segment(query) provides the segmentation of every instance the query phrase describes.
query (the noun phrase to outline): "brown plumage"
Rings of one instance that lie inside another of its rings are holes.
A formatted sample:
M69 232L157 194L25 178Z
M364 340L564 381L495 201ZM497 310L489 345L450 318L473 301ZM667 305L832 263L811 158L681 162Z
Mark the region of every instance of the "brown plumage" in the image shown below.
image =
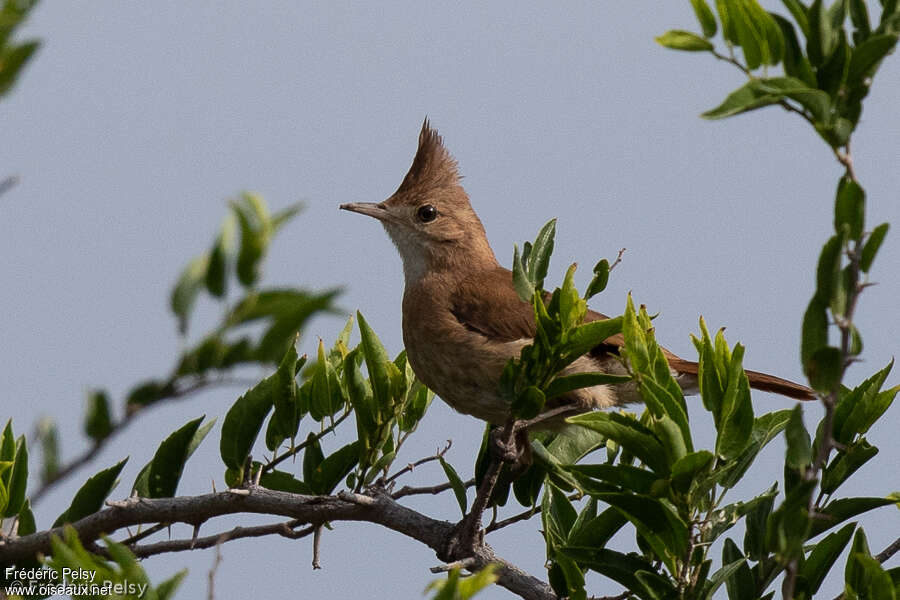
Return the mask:
M341 208L375 217L381 221L402 257L405 279L403 302L403 337L410 363L417 376L454 409L498 425L509 417L508 406L499 393L499 377L505 363L531 341L536 331L531 304L521 301L513 286L511 272L499 265L491 249L483 227L460 184L457 163L443 145L441 138L426 120L419 137L419 147L411 167L397 191L383 203L345 203ZM553 405L570 404L582 411L642 401L634 383L613 386L597 386L576 391L554 401ZM616 334L567 367L566 373L593 371L624 373L618 353L625 340ZM805 386L763 373L746 371L751 387L803 400L813 399L813 392ZM664 350L674 377L686 393L697 393L697 364ZM609 318L589 310L586 321Z

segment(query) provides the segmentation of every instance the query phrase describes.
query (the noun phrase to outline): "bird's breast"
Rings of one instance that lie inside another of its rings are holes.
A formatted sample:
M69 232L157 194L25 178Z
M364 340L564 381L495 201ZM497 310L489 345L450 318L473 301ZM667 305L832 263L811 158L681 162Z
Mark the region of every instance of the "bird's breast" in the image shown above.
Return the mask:
M503 424L509 416L508 403L499 395L499 380L503 367L509 359L518 355L520 349L531 341L493 342L480 334L466 329L453 316L449 309L443 311L417 306L404 298L403 337L409 362L417 377L455 410L497 424Z

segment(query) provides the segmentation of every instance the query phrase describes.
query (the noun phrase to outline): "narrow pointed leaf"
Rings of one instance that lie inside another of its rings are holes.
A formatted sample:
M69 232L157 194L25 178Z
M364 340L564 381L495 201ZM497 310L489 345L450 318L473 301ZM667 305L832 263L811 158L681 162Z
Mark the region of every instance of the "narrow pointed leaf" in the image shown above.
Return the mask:
M114 465L99 472L88 479L75 494L70 505L54 522L53 527L57 527L65 523L73 523L102 509L104 502L117 484L119 475L128 460L127 458Z

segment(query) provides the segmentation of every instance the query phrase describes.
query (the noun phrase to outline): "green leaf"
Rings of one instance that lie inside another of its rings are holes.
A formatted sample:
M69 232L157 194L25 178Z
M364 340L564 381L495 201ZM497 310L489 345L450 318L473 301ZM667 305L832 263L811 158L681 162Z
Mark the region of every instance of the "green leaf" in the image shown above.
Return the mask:
M548 271L550 259L554 246L556 219L550 219L541 229L536 238L531 252L528 257L528 269L529 279L532 281L534 289L542 289L544 280Z
M781 564L785 564L792 560L798 559L803 553L803 543L813 535L810 531L812 523L807 508L812 493L816 485L816 480L800 480L795 484L789 487L784 501L780 507L770 514L766 524L766 530L767 546Z
M112 430L112 423L109 406L109 400L105 391L101 390L93 390L88 393L87 400L88 404L85 417L84 430L86 435L96 442L98 442L108 437Z
M528 386L527 388L515 396L511 405L511 411L516 418L525 419L531 419L537 416L545 404L546 397L543 391L535 386Z
M547 447L548 452L554 456L561 464L566 465L573 464L594 450L605 444L606 438L596 432L586 428L578 427L566 427L556 435Z
M785 18L775 14L770 14L781 29L784 45L784 51L783 62L785 74L801 81L812 90L816 88L817 82L811 66L800 46L793 24Z
M881 391L881 387L892 369L893 359L887 366L858 386L848 394L841 397L835 412L835 419L836 427L834 433L835 439L841 443L849 443L856 434L864 434L890 406L899 390L900 386Z
M663 561L671 572L675 572L675 560L683 556L688 542L688 527L668 504L658 499L647 496L628 493L601 493L595 495L596 499L606 502L621 512L636 528L641 535L653 549L659 559Z
M685 493L690 489L691 485L698 476L702 474L706 474L713 465L715 457L712 453L706 450L702 450L687 454L674 463L672 467L671 481L671 485L674 490Z
M379 339L360 312L356 314L361 336L361 342L372 389L375 407L385 407L391 404L391 387L386 364L389 360L388 356Z
M704 37L709 38L715 36L717 29L717 24L712 11L709 7L705 0L690 0L697 19L701 26Z
M728 368L728 378L719 416L716 423L718 432L716 442L716 453L727 459L735 457L742 451L750 437L753 428L754 420L748 380L742 368L742 361L744 350L743 345L737 344L733 351Z
M542 467L545 470L550 481L562 489L571 490L576 490L580 493L585 493L579 482L554 455L552 455L542 443L537 439L532 439L531 442L532 453L535 465ZM478 476L479 466L480 465L476 464L476 477ZM505 495L503 502L498 502L499 506L505 503Z
M272 389L274 378L270 377L265 379L249 390L236 401L227 412L223 423L220 444L220 455L226 467L239 470L243 468L246 459L249 454L258 435L264 420L273 406Z
M669 580L657 574L653 564L635 553L625 554L611 550L585 547L564 546L559 550L579 563L613 580L631 590L641 598L647 600L657 600L661 598L677 597L676 590Z
M58 432L56 424L49 417L44 417L38 423L36 428L37 432L37 438L40 442L42 459L42 463L40 479L43 483L49 481L55 477L59 470L59 453Z
M869 444L865 438L860 439L838 451L837 455L830 461L823 474L822 481L822 493L830 495L858 469L878 453L878 448Z
M847 177L841 177L836 195L834 226L836 231L840 235L844 227L848 227L850 239L860 240L863 234L865 201L865 193L859 184Z
M30 500L26 499L23 504L17 516L17 535L21 537L36 533L36 523L30 504Z
M463 516L466 516L468 503L465 485L454 468L440 456L439 460L455 495Z
M895 600L895 589L890 576L884 570L879 562L867 554L857 553L851 553L848 562L848 572L856 576L848 575L846 581L851 597L865 598L875 600ZM855 563L855 569L850 570L850 563Z
M631 377L627 375L615 375L599 372L588 372L571 375L563 376L557 376L546 388L544 393L548 399L565 394L574 390L589 387L600 385L617 385L631 380Z
M724 39L731 44L739 44L739 41L735 25L735 16L733 12L734 3L727 0L716 0L716 7L722 26L722 31Z
M806 371L815 353L828 345L828 321L827 310L828 302L817 295L812 298L804 315L802 329L801 352L801 361Z
M764 63L768 63L768 48L762 35L758 28L759 24L749 14L749 2L743 3L734 2L732 10L733 21L740 45L742 49L747 67L751 71L756 69Z
M297 353L296 347L293 343L288 349L281 361L274 377L272 388L274 409L267 432L266 439L267 447L273 451L287 438L293 439L297 432L302 414L298 403L299 391L296 380L296 374L298 370L305 362L305 356L301 360Z
M871 35L871 26L865 0L849 0L849 11L852 22L856 30L854 33L854 41L858 44L865 41Z
M847 80L852 84L862 84L867 86L864 81L868 77L872 77L882 59L894 50L899 37L895 34L879 34L871 37L857 46L852 52L848 69Z
M747 444L740 454L714 470L711 477L723 487L729 489L733 487L739 482L762 448L766 445L785 428L791 414L791 410L783 410L763 415L755 420L751 434Z
M271 218L271 229L273 235L275 233L295 216L304 209L304 204L299 202L289 206L284 209L273 214Z
M768 90L760 87L755 81L751 80L740 87L727 96L723 102L718 106L701 114L703 118L712 120L725 118L774 104L778 103L783 97L779 94L773 94Z
M12 90L21 71L25 64L39 47L40 43L36 41L29 41L24 43L16 45L0 46L0 97L4 96Z
M188 569L182 569L173 576L159 584L156 588L156 592L157 600L171 600L184 578L188 574Z
M751 510L747 512L745 522L744 551L749 559L759 561L770 556L766 541L766 531L768 519L771 514L777 492L777 484L774 484L767 493L758 497L760 500Z
M752 577L746 563L746 559L742 557L741 558L725 564L707 580L699 597L702 600L712 600L715 593L721 585L733 578L737 578L739 573L743 573L745 580L748 576L752 582ZM739 552L732 542L735 551Z
M152 459L148 473L148 489L150 498L174 497L186 462L193 452L209 431L215 421L211 421L201 428L200 425L205 417L202 416L189 422L174 432L161 443Z
M118 482L117 478L125 465L128 459L126 458L115 465L99 472L88 479L75 494L69 507L53 522L53 527L57 527L65 523L73 523L102 509L104 502Z
M520 299L524 302L531 302L534 294L534 287L532 283L529 279L524 266L523 261L519 253L518 246L514 244L514 253L512 265L513 277L513 284Z
M889 228L889 223L882 223L873 230L863 247L861 252L860 267L863 272L868 273L871 267L878 250Z
M584 465L567 465L566 468L585 484L586 491L591 495L596 489L600 492L617 491L617 487L625 491L629 491L642 494L650 494L651 490L659 479L657 475L648 470L628 465L619 464L615 465L605 464L588 464ZM598 485L589 480L594 479L603 484L610 484L615 487L608 485Z
M252 287L258 281L260 274L260 263L268 248L272 232L269 212L261 196L249 193L244 193L239 200L231 202L231 206L238 221L240 232L240 244L236 266L236 270L240 283L246 287Z
M311 432L307 436L302 466L303 476L304 480L308 482L312 480L317 469L324 459L324 454L321 448L317 435Z
M197 296L203 287L209 260L209 256L203 255L192 260L182 272L171 293L170 304L172 310L178 319L178 330L183 336L187 331L190 314Z
M807 589L810 599L818 591L822 583L835 562L849 541L856 526L855 522L846 525L838 531L830 534L817 543L800 567L800 576L806 581Z
M545 536L548 540L548 544L554 548L563 544L567 538L577 518L577 513L563 491L550 482L545 488L545 493L542 502L542 520Z
M227 276L228 264L230 257L233 252L235 231L235 221L233 215L229 215L223 224L220 232L209 254L209 260L204 280L207 291L214 297L223 298L227 291Z
M296 479L292 474L277 470L262 472L260 479L260 485L268 489L275 490L304 495L313 495L314 493L310 486L303 482Z
M642 461L658 474L668 476L670 469L667 455L663 446L660 441L653 432L633 419L617 413L609 413L595 412L571 417L566 421L594 430L615 441Z
M568 546L599 549L603 548L606 544L628 521L617 509L610 507L605 510L595 517L587 521L583 526L577 527L573 525L573 529L570 533ZM590 502L597 502L593 497Z
M810 534L810 538L830 529L840 523L870 510L897 503L897 499L893 497L882 498L874 497L855 497L838 499L832 501L820 511L821 516L814 520Z
M7 498L5 506L0 502L0 513L4 518L16 516L22 509L26 501L26 490L28 475L28 456L26 440L24 436L20 436L15 445L15 456L11 467L8 472L8 480L5 476L1 485L5 485Z
M807 9L800 0L782 0L783 3L789 11L805 36L809 36L809 26Z
M563 366L570 364L583 355L612 336L621 332L623 324L622 316L609 319L601 319L580 325L569 331L568 338L561 347L562 362Z
M665 47L672 49L690 51L712 51L714 48L713 44L703 37L688 31L678 30L671 30L655 38L656 42Z
M761 94L766 94L779 98L788 98L796 101L809 111L816 121L825 122L829 121L832 108L832 101L827 93L809 86L804 80L793 77L776 77L753 80L749 83Z
M734 526L743 517L754 514L762 507L767 514L771 508L773 500L778 493L774 488L746 502L736 502L714 510L709 513L708 521L704 526L701 532L701 543L713 543L725 532Z
M407 394L403 409L398 419L398 424L401 431L410 431L414 430L419 422L423 417L429 406L435 394L418 380L415 380Z
M594 275L584 295L584 299L587 300L604 290L608 283L610 271L610 265L608 259L601 259L595 266L593 270ZM695 0L701 2L704 0Z
M837 33L832 27L831 22L826 13L823 0L815 0L808 10L809 28L807 35L807 54L813 66L820 67L831 55L837 42Z
M865 556L871 555L865 533L861 527L856 532L851 547L849 559L845 566L845 591L855 592L858 590L864 593L868 591L866 583L865 570L862 564L854 559L856 555Z
M722 569L711 577L710 581L725 581L729 600L754 600L758 597L755 593L756 582L743 554L730 537L724 543L722 554ZM718 586L709 584L704 589L707 598L712 598L712 594Z
M797 404L793 410L787 424L785 431L785 435L787 443L786 464L792 468L799 471L811 464L812 458L810 437L804 425L802 415L803 413L801 404Z
M321 495L330 494L335 487L342 481L358 462L359 458L359 442L353 442L344 446L323 460L316 469L310 478L306 482L316 493Z

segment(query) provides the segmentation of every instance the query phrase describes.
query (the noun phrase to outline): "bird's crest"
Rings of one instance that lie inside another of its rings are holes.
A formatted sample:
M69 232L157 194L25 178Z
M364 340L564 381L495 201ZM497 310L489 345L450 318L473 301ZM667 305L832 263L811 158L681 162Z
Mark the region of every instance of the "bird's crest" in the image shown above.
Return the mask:
M436 130L432 128L426 117L419 136L418 148L411 167L397 191L399 193L453 186L458 184L460 178L456 161L443 145L442 139Z

